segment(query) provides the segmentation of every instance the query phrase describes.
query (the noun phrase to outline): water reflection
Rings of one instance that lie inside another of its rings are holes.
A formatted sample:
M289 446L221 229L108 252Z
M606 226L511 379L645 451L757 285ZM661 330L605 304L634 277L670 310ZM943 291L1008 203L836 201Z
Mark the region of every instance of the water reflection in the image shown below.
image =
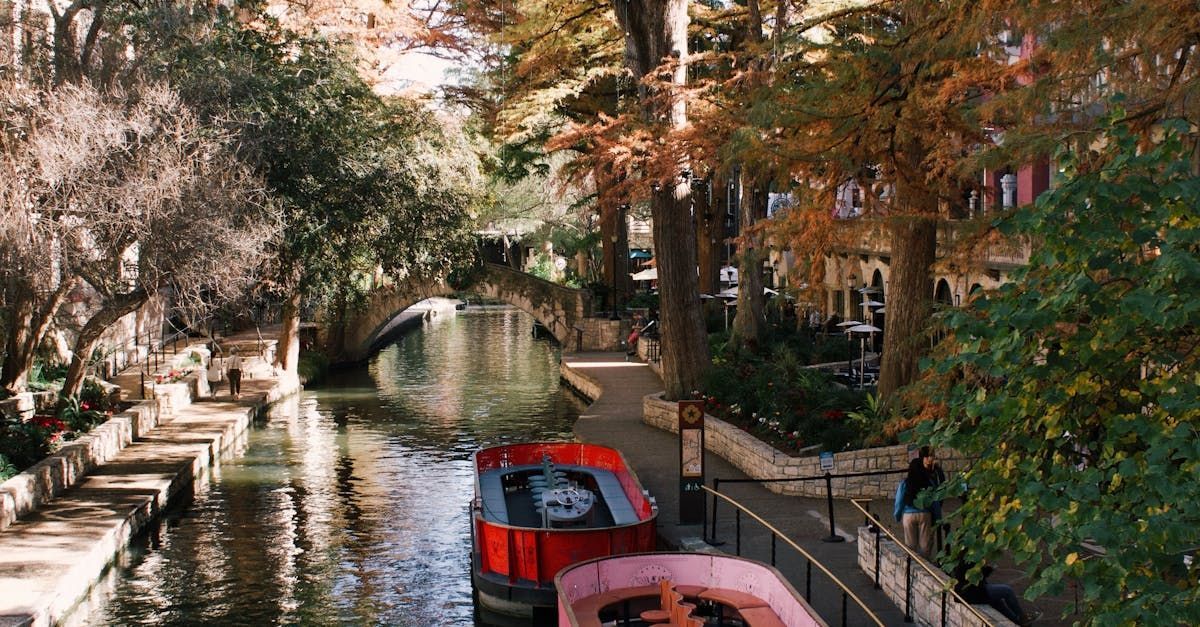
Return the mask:
M337 374L328 384L280 406L251 433L245 453L224 461L208 489L199 493L191 504L172 513L163 532L138 543L106 603L78 621L88 624L318 624L471 625L467 504L472 492L469 454L477 448L510 441L567 438L581 405L558 386L557 353L548 343L530 337L531 318L507 307L440 317L385 349L367 367Z

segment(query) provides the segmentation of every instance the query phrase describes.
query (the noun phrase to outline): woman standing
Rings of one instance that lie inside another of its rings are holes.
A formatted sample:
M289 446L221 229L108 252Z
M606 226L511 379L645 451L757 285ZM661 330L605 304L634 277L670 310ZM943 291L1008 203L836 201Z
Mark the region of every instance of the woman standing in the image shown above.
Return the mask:
M229 380L231 394L234 399L240 398L240 387L242 375L243 362L237 347L233 347L227 366L227 372Z

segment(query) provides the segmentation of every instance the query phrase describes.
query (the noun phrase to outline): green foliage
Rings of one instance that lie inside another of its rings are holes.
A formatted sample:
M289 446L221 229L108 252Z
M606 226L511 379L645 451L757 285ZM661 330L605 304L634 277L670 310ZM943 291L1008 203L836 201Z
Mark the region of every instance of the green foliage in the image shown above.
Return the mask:
M70 430L76 433L83 433L89 431L95 426L101 424L109 417L95 405L88 401L75 397L69 397L63 400L57 416Z
M546 254L542 253L537 255L533 264L526 268L526 272L544 280L550 281L554 281L555 270L552 259Z
M3 482L19 473L16 466L11 463L4 454L0 454L0 482Z
M327 373L329 369L329 359L324 353L317 351L301 351L298 363L298 373L301 381L307 384L314 384L320 381Z
M1102 147L1060 155L1065 183L1039 198L1036 205L996 221L1006 236L1035 240L1030 263L986 300L945 312L954 353L929 364L933 376L945 381L929 400L946 408L946 416L918 426L918 439L977 458L945 491L968 489L950 544L964 546L970 561L986 562L1009 556L1030 574L1029 597L1062 592L1068 581L1077 581L1082 612L1090 624L1200 624L1200 586L1195 569L1184 566L1184 555L1200 544L1200 432L1200 381L1196 347L1200 339L1200 178L1192 171L1192 153L1180 138L1188 127L1177 123L1155 144L1118 125L1108 127ZM1102 547L1097 556L1085 545Z
M657 293L643 292L638 292L632 296L626 304L627 308L640 308L655 309L659 308L659 296Z
M255 166L284 217L285 229L268 274L272 285L284 293L298 288L309 296L328 297L363 286L348 277L369 275L381 266L391 277L440 276L471 258L471 214L478 202L477 160L464 139L441 125L432 111L413 99L378 97L358 73L351 51L317 36L302 35L282 29L270 17L259 15L259 26L247 29L223 11L210 15L199 9L184 29L178 22L146 24L147 36L174 43L158 51L148 66L171 81L204 119L237 135L243 159Z
M713 354L718 355L705 379L703 395L711 412L745 428L778 448L790 452L817 444L824 450L842 450L858 447L878 432L864 431L862 423L848 420L849 412L863 406L862 394L835 384L827 372L806 367L806 335L775 328L772 340L764 344L773 348L764 356L745 349L730 351L727 335L711 335Z
M30 382L37 382L43 384L59 381L65 378L68 367L68 364L60 363L47 363L40 361L36 361L30 370L29 377Z
M0 425L0 458L4 458L6 464L13 470L13 474L31 466L47 456L51 451L51 437L55 433L55 429L33 422L24 423L18 420L6 418Z

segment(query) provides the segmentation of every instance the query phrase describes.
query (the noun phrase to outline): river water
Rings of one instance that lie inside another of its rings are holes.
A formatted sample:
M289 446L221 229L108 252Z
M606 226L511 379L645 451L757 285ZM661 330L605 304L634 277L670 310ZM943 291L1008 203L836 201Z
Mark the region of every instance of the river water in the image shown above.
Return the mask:
M566 438L583 405L558 383L558 349L531 336L532 317L511 308L474 308L455 314L443 314L382 350L366 367L337 373L321 386L279 406L251 430L242 451L224 461L189 503L173 509L160 529L135 543L116 571L112 587L93 611L75 621L95 625L211 624L229 625L352 624L435 626L472 624L467 505L473 490L469 455L478 448L513 441Z

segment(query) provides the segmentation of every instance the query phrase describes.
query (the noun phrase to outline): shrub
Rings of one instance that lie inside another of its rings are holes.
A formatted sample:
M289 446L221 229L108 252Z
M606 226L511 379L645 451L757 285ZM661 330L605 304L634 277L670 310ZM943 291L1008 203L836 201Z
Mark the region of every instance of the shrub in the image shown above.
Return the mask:
M309 384L319 382L329 370L329 359L324 353L317 351L301 351L298 359L297 370L299 376L301 380Z
M829 373L805 367L803 343L771 341L764 344L776 347L765 356L746 350L714 351L713 366L706 377L703 397L709 412L743 428L783 451L793 453L802 448L818 445L823 449L838 451L862 446L868 440L873 442L882 439L875 421L850 419L853 414L874 411L862 393L847 389L834 383ZM716 336L710 338L716 350L724 346L724 337Z
M54 438L56 432L49 422L55 418L48 416L44 417L36 417L28 423L24 423L17 419L7 418L0 427L0 457L5 458L6 462L15 469L14 474L31 466L47 456L51 451ZM50 420L38 420L38 418L46 418Z
M5 481L18 473L16 466L9 462L5 455L0 454L0 482Z

